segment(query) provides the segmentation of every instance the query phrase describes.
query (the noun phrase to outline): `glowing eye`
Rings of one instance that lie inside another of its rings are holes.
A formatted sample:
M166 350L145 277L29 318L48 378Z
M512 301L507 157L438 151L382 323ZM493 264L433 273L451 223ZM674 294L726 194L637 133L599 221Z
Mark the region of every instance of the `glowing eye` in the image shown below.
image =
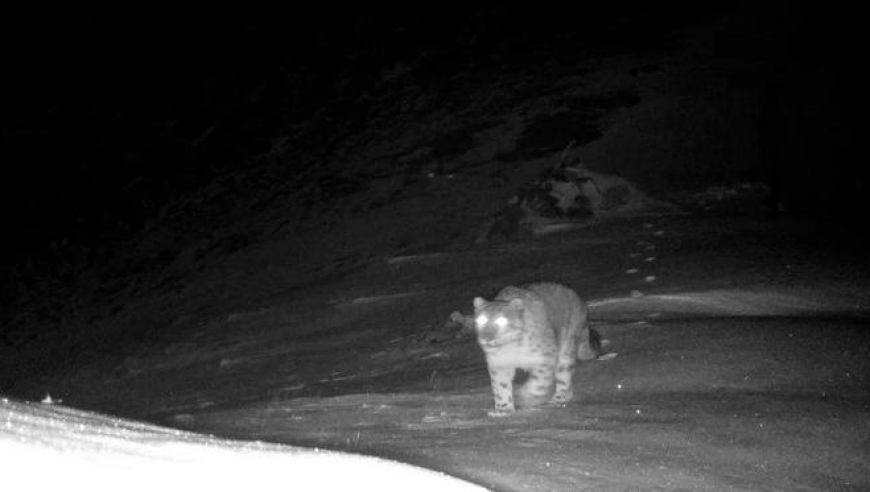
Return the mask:
M483 327L488 322L488 318L485 315L481 314L475 320L477 326L479 327Z
M494 324L499 328L504 328L508 325L508 320L504 317L499 317L495 319Z

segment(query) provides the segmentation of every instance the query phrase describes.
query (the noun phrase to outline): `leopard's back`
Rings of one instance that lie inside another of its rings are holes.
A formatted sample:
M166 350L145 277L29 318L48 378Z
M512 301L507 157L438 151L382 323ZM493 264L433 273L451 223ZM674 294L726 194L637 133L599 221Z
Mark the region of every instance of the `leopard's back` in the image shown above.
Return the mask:
M587 325L588 310L585 304L575 291L561 284L545 282L528 284L520 287L506 287L497 295L495 299L508 301L515 298L523 299L528 308L527 329L534 333L539 332L543 337L552 334L557 345L561 346L572 341L588 338L584 331Z
M587 308L585 304L575 291L563 285L555 283L534 283L524 286L525 289L535 294L545 306L545 312L549 323L555 326L560 326L568 324L571 321L585 322L587 317Z

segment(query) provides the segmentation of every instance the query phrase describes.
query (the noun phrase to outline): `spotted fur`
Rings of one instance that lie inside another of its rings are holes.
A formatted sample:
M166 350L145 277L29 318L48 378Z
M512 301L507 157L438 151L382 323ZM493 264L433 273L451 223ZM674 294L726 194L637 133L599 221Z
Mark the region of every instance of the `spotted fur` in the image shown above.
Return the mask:
M563 405L573 397L573 376L576 359L590 360L598 357L600 348L588 325L586 305L572 289L556 283L537 283L519 287L505 287L491 302L479 297L474 299L474 318L478 342L485 355L490 376L495 405L489 416L504 416L513 413L517 407L546 404Z

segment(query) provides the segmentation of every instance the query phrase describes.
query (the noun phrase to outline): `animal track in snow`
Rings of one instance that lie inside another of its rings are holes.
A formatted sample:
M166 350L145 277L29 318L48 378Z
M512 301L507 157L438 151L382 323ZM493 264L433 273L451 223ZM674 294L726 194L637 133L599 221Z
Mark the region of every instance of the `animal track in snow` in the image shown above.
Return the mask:
M641 259L644 264L650 264L656 262L659 258L649 253L656 250L658 246L654 243L655 237L660 237L664 235L664 230L657 228L656 224L647 222L643 224L643 229L649 231L646 233L655 236L650 240L642 239L635 242L637 250L629 252L628 257L632 260L637 261ZM631 266L625 270L625 275L635 275L641 272L642 268L638 266ZM657 275L648 274L643 276L643 282L649 285L657 281ZM629 293L632 298L644 297L644 293L640 290L634 289Z

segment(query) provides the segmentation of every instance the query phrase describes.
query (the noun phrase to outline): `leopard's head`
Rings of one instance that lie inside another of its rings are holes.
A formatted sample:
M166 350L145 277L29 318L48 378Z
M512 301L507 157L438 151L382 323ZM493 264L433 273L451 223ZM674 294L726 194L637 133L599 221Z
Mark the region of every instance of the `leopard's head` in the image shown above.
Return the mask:
M524 308L522 299L513 299L509 301L488 301L477 296L474 300L475 312L474 319L478 342L484 350L497 348L522 338L524 329Z

